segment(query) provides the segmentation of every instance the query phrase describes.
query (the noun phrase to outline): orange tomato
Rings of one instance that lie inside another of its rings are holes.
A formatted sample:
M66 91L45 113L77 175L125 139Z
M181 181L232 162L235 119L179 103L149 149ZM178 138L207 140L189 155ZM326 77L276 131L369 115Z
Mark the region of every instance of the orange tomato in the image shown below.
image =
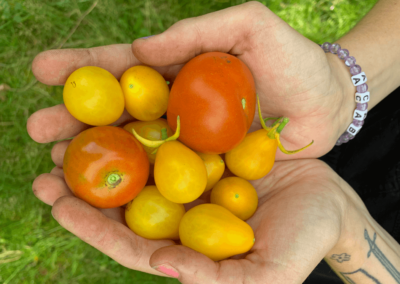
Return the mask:
M169 94L169 88L164 78L155 70L150 67L140 65L132 67L125 71L120 80L120 84L125 98L125 106L127 111L135 118L142 121L152 121L162 116L167 110Z
M168 125L167 120L163 119L164 118L160 118L153 121L136 121L129 123L123 127L126 130L131 133L133 128L141 137L153 141L162 140L162 129L166 129L166 136L168 137L173 134L171 129ZM154 147L150 147L143 145L148 157L151 164L154 164L156 155Z
M214 187L211 193L211 203L220 205L232 212L234 215L243 220L249 219L255 212L257 208L258 204L258 196L256 191L252 184L245 180L241 178L237 177L229 177L219 181Z
M72 140L67 149L64 157L63 166L65 181L75 195L92 205L99 208L112 208L121 206L132 200L144 187L149 175L149 162L146 153L138 140L132 135L125 130L118 127L106 126L91 128L80 133Z
M110 124L116 121L122 115L125 105L123 93L117 79L108 71L96 66L86 66L76 70L68 77L63 90L63 99L66 107L73 116L80 121L87 124L97 126L102 126Z
M167 113L168 123L174 132L176 128L177 115L180 116L182 124L179 140L195 151L210 154L219 154L228 152L239 144L245 136L254 118L255 113L256 93L254 79L248 67L236 57L229 54L218 52L208 52L191 59L179 72L172 86Z
M207 172L207 183L206 187L204 191L208 191L212 189L215 184L220 180L224 172L225 168L225 163L219 154L206 154L197 152L197 153L204 162Z

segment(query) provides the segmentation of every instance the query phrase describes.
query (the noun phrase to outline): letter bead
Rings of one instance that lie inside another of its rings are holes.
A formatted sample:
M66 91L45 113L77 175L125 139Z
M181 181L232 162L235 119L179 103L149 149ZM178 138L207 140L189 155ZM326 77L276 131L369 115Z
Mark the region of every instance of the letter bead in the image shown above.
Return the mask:
M368 110L363 111L359 110L356 109L354 112L353 117L354 119L359 120L364 120L366 118Z
M365 72L360 72L362 73L352 76L351 78L354 86L358 86L365 83L366 81L367 83L367 78L365 74Z
M355 102L358 103L365 103L369 102L370 98L370 92L360 93L356 92L355 97Z
M361 126L356 126L352 123L351 123L347 130L347 132L354 136L355 135L356 135L361 128Z

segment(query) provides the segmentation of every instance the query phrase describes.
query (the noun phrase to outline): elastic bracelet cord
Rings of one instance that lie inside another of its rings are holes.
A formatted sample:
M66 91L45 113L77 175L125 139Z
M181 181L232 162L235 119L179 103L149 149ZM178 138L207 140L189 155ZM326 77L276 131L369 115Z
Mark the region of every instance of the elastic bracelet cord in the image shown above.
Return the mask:
M335 144L338 146L351 140L352 140L362 127L368 111L368 103L370 99L370 93L366 91L368 91L367 78L364 72L361 72L361 67L355 64L356 60L353 56L349 56L349 51L346 49L341 49L341 45L335 43L324 42L321 46L325 53L330 52L334 54L337 54L340 59L344 60L346 66L350 67L351 79L357 91L355 95L356 108L353 115L353 121L344 133L340 137Z

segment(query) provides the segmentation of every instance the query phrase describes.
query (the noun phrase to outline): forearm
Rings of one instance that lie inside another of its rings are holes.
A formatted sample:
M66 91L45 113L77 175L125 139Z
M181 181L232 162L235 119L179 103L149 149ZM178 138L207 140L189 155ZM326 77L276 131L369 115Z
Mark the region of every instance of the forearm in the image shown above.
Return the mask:
M380 0L362 20L348 33L337 41L341 46L341 48L349 50L350 56L354 56L357 64L361 67L367 78L368 91L370 92L370 101L368 104L368 110L370 110L400 85L400 0ZM355 106L354 96L356 89L353 85L350 79L351 75L348 67L335 54L327 53L327 56L332 65L332 69L338 72L337 75L343 83L343 91L344 95L343 108L343 127L346 129L352 120L352 116Z
M348 225L343 229L341 239L335 247L326 255L325 260L345 283L379 283L386 284L395 283L400 284L400 246L367 212L359 214L357 213L358 218L352 213L348 214L352 216L346 221Z

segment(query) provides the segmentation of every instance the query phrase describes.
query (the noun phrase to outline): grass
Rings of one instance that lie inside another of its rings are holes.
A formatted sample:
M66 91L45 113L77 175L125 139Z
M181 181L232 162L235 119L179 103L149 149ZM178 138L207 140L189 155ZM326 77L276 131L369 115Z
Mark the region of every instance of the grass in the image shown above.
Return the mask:
M8 1L0 0L0 89L7 85L11 88L0 93L0 283L154 283L179 283L175 280L154 276L127 269L83 242L59 226L50 213L50 207L37 200L30 190L35 177L41 173L50 171L54 166L50 157L50 151L54 143L46 144L39 144L31 140L26 131L26 123L29 116L36 110L62 103L62 86L53 87L44 85L36 81L31 71L31 63L35 55L44 50L56 48L61 45L65 48L81 48L118 43L130 43L133 39L162 32L175 22L181 19L200 15L245 2L238 0L205 0L201 1L181 0L135 0L127 1L99 0L97 5L85 17L85 13L92 5L94 0L44 0ZM324 0L320 1L300 0L267 0L261 2L306 37L318 43L331 42L340 37L353 27L373 6L378 0Z

